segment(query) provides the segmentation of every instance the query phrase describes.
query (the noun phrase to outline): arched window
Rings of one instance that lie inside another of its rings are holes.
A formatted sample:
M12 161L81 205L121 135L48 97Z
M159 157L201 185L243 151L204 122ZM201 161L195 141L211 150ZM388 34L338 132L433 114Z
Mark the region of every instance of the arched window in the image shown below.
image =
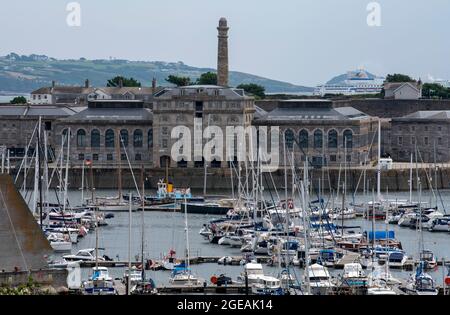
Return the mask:
M338 135L336 130L330 130L328 133L328 148L337 148L338 144Z
M285 137L286 147L291 149L293 148L294 138L294 134L292 130L291 129L287 129L285 132Z
M112 148L115 146L115 138L114 131L112 129L108 129L105 134L105 147Z
M308 147L308 131L306 130L301 130L299 133L299 142L300 148L307 149Z
M351 130L345 130L343 134L343 137L345 145L347 149L351 149L353 146L353 134Z
M314 148L322 148L323 146L323 134L321 130L316 130L314 133Z
M83 129L81 129L77 131L77 146L80 147L85 147L86 141L86 131Z
M150 129L148 131L148 148L153 148L153 131L154 130Z
M143 135L142 130L138 129L137 129L134 131L133 140L134 147L142 147L143 145Z
M120 132L121 140L121 146L123 146L128 147L129 139L128 131L126 129L122 129Z
M91 147L98 148L100 147L100 134L99 130L95 129L91 131Z

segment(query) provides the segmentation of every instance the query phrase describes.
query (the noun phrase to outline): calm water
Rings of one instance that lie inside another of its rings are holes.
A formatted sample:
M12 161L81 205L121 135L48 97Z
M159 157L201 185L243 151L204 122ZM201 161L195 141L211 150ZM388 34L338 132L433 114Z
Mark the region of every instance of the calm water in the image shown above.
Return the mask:
M172 248L176 250L178 257L183 257L185 248L184 214L173 212L145 212L144 217L144 233L145 237L144 248L145 258L160 258ZM115 217L108 220L109 225L99 228L99 246L105 248L104 254L114 259L128 260L128 248L129 214L125 212L115 213ZM188 214L189 235L191 256L203 255L208 256L242 255L239 249L226 246L213 245L203 239L198 233L204 223L218 217L208 215ZM425 248L432 250L439 259L445 258L450 260L450 233L433 233L424 231ZM418 247L418 235L414 230L407 228L401 228L396 225L389 225L389 229L395 231L397 239L401 240L403 247L410 257L417 257ZM208 279L214 274L226 273L234 278L243 270L241 266L224 266L216 264L192 265L192 269L201 278ZM131 253L132 261L141 255L141 212L134 212L131 216L132 227ZM95 247L95 233L90 233L77 244L73 246L72 252L75 253L79 249ZM161 271L147 273L159 284L168 283L170 272ZM364 230L371 229L371 222L362 219L346 220L345 225L359 225ZM81 199L80 192L75 190L69 192L69 199L73 205L79 204ZM410 197L408 193L389 194L389 199L406 199ZM444 204L450 206L450 191L441 192ZM442 269L431 272L439 284L442 284ZM124 268L112 268L111 273L116 277L122 277ZM411 272L392 271L400 278L407 278ZM277 268L265 266L267 274L277 275ZM99 190L96 195L114 195L115 191ZM376 221L376 230L385 230L385 224L380 221ZM293 267L297 274L301 274L299 267ZM368 199L364 196L358 195L357 200ZM87 277L89 270L83 270L84 277ZM213 193L226 194L222 191ZM424 195L422 200L429 200Z

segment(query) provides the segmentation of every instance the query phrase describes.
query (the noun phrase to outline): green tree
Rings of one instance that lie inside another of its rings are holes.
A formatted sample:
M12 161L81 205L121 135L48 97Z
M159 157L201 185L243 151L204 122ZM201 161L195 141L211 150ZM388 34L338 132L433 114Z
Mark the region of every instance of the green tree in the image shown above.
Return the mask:
M27 99L23 96L17 96L19 97L15 97L9 102L12 104L25 104L27 103Z
M444 98L446 99L450 97L450 89L445 87L440 84L434 83L424 83L422 89L422 96L425 98Z
M167 79L166 77L166 81L175 85L179 87L180 86L186 86L191 85L191 79L188 77L184 77L172 75L169 75Z
M398 74L396 73L394 74L388 74L385 80L385 82L390 82L388 83L395 82L416 82L416 80L412 79L410 76L402 74Z
M251 83L249 84L241 84L237 86L237 88L242 89L246 92L254 95L256 99L264 99L265 97L265 88L262 86L257 84Z
M113 78L108 80L107 83L107 87L119 87L121 81L123 87L141 87L141 83L133 78L126 78L122 76L117 76Z
M217 74L213 72L207 72L202 74L201 74L200 78L197 80L197 84L202 85L217 85Z

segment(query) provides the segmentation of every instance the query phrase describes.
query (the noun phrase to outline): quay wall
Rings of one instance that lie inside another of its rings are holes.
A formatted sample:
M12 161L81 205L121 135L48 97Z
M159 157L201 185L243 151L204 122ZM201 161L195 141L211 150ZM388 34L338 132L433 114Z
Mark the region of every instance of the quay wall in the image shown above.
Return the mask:
M67 270L63 269L48 269L44 270L33 270L29 272L28 271L8 272L0 272L0 286L5 286L16 287L20 285L28 284L29 277L31 277L34 282L42 286L50 286L56 289L63 287L67 287Z
M202 190L204 181L204 169L169 169L169 180L174 183L174 187L188 187L198 190ZM401 169L383 170L381 174L381 191L409 191L410 169ZM339 177L342 187L344 180L344 171L336 169L323 170L317 169L310 169L314 188L321 186L324 191L336 190ZM419 176L423 190L429 189L431 179L432 187L436 187L435 180L439 189L450 189L450 168L438 168L436 173L432 169L431 176L428 168L419 169ZM207 184L207 191L231 190L231 180L230 169L208 169ZM94 188L99 189L117 189L118 183L117 171L113 169L94 170ZM363 191L363 169L348 169L347 174L347 192L353 192L358 186L358 191ZM146 189L155 189L159 180L165 178L165 170L153 168L145 169ZM273 181L280 190L284 185L284 171L281 169L270 174L266 173L263 178L264 188L273 187ZM70 169L69 174L69 189L77 189L81 187L81 169ZM122 186L124 190L136 188L130 170L122 170ZM376 169L368 169L366 173L366 190L376 189ZM142 187L140 176L140 169L134 169L134 174L138 187ZM416 171L413 171L413 188L417 189ZM288 187L292 186L291 174L288 170ZM23 179L19 176L16 186L21 186ZM28 187L33 188L32 179L28 179ZM296 174L302 178L302 170L298 169ZM57 187L58 183L54 180L52 184L53 189ZM90 184L90 178L87 173L85 180ZM234 185L237 190L237 180L234 176Z

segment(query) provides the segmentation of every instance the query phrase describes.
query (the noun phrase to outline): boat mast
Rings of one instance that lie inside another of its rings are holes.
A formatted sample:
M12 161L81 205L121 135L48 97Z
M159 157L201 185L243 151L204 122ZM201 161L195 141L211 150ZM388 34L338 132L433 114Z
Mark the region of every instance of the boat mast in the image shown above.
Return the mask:
M409 199L411 205L412 203L412 199L413 181L413 154L411 151L410 165L409 182Z
M144 238L145 226L144 221L145 215L144 217L145 205L145 181L144 170L144 166L142 165L141 173L142 187L142 194L141 199L142 203L141 222L141 256L142 276L142 280L145 280L144 256Z
M48 148L47 150L48 144L48 135L45 129L44 130L44 166L45 164L44 171L44 177L45 193L44 200L45 198L47 218L48 219L49 205L49 187L48 158ZM48 225L48 220L47 221L46 219L47 223Z
M188 283L191 280L189 268L190 264L190 259L189 240L188 224L187 209L187 203L186 194L184 194L184 201L185 223L185 228L186 246L186 265L188 273Z
M84 158L82 164L82 168L81 185L81 205L85 204L84 203L84 185L85 169L85 162Z
M307 218L307 209L309 201L308 190L308 172L307 159L305 159L304 165L303 176L303 180L301 188L303 205L302 206L303 211L302 212L303 221L304 235L304 242L305 264L305 269L307 289L307 293L311 295L311 291L309 275L309 245L308 241L309 235L309 222Z
M131 266L131 224L132 216L131 218L132 208L132 203L133 195L131 191L130 190L129 197L129 219L128 238L128 266L127 285L127 295L130 295L130 284Z
M284 169L284 175L285 195L285 221L286 226L285 229L286 233L287 249L290 249L289 248L289 209L288 200L287 173L288 172L287 167L286 145L285 133L284 134L283 139ZM287 255L288 257L285 257L286 261L286 268L288 268L289 261L288 263L289 255L288 250L287 251ZM280 251L281 253L282 248L281 246Z
M118 186L119 202L123 201L122 200L122 179L121 160L121 140L122 142L120 131L118 131L118 135L116 143L117 161L118 168L117 173L118 171Z
M68 133L67 150L66 165L65 170L64 189L63 208L63 213L65 212L66 208L67 201L68 183L68 171L69 167L70 151L70 136L71 130L69 126Z
M381 166L380 162L381 156L381 121L379 118L378 123L378 154L377 173L377 201L380 202L381 200L381 190L380 192L381 186Z
M41 159L40 148L40 144L41 138L40 140L41 134L41 116L39 116L39 128L38 132L37 149L37 154L38 154L36 158L38 162L38 179L39 199L39 211L40 225L42 229L43 223L43 204L42 191L41 170Z

